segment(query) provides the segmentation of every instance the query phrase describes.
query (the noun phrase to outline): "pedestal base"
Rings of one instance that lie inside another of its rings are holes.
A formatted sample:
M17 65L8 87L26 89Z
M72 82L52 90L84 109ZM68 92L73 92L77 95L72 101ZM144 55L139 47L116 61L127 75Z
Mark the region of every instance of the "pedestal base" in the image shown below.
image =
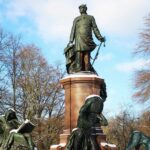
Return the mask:
M100 150L117 150L117 149L116 145L112 144L108 144L106 141L106 135L104 134L103 133L102 129L100 128L95 129L98 130L96 131L98 132L91 135L96 136L97 141L99 144ZM69 130L64 130L64 133L60 135L60 144L56 145L52 145L50 148L50 150L66 150L66 147L67 141L70 135Z
M69 137L70 135L70 130L65 130L62 132L64 133L59 135L60 139L60 144L56 145L52 145L50 148L50 150L65 150L66 149L66 145Z
M72 129L76 128L77 124L78 114L79 116L79 111L81 107L84 103L86 97L93 94L98 95L100 95L100 93L104 84L104 79L102 79L98 76L94 74L84 73L76 73L78 74L69 75L60 81L65 91L65 129L63 133L63 134L60 135L60 144L51 146L50 150L65 150L68 138L69 137L72 130ZM104 146L103 147L101 143L106 143L106 135L104 134L103 133L101 129L99 128L95 135L92 136L96 136L97 140L101 148L100 149L106 150L106 145Z

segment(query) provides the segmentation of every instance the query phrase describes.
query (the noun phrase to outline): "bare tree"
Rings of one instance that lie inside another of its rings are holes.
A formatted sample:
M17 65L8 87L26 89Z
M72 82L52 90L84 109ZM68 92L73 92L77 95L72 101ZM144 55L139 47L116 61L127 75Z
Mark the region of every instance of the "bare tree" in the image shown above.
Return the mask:
M8 35L4 32L2 28L0 28L0 107L1 107L0 111L1 109L0 113L3 113L4 108L1 106L3 106L3 102L6 97L6 90L7 92L5 81L5 75L6 77L4 62L4 51L7 46Z
M62 89L60 85L59 81L64 75L64 73L60 67L58 66L55 67L48 64L45 59L41 56L40 51L36 46L32 45L28 45L28 46L23 47L19 55L19 65L20 75L18 76L17 83L18 89L20 90L19 94L20 98L20 109L19 107L20 115L22 112L23 118L28 118L33 121L34 121L37 126L35 130L33 135L36 142L37 142L38 148L39 149L44 147L44 149L49 149L50 144L51 144L57 140L58 140L58 134L62 129L63 125L62 124L63 120L64 108L64 99Z
M0 107L3 108L1 111L5 110L5 108L10 107L10 106L15 109L16 103L16 86L17 66L17 51L19 50L20 44L18 37L6 32L1 28L0 29L0 95L1 103ZM6 107L3 107L4 106Z
M15 111L16 110L16 106L17 96L16 98L17 92L17 85L16 81L17 77L17 64L18 66L17 58L18 52L20 49L21 45L20 38L19 36L15 36L10 33L5 32L3 29L0 29L0 69L1 75L0 79L1 83L1 88L3 91L3 93L7 90L11 96L9 96L10 99L8 100L5 96L6 100L2 102L5 104L5 107L8 102L8 105L12 107Z
M137 130L138 130L144 133L145 135L150 136L150 112L148 109L147 111L143 111L141 115L141 116L138 117L137 120L138 118L138 123Z
M109 123L108 127L106 127L105 132L107 136L107 139L109 143L113 143L116 144L119 150L125 149L129 141L130 136L133 131L137 130L142 132L148 136L150 136L150 112L148 111L144 111L139 115L134 115L130 108L132 107L129 107L118 113L118 115L109 119L108 121Z
M0 114L3 114L7 108L14 108L19 116L22 120L28 118L36 124L36 127L33 133L34 139L39 150L44 150L42 149L49 150L50 145L58 141L58 134L62 131L63 127L64 103L64 94L59 82L63 77L65 73L64 72L59 65L53 66L48 64L41 54L39 48L34 45L23 45L19 36L15 36L10 33L3 32L5 31L0 28Z
M134 86L136 89L136 91L134 95L133 94L134 98L140 102L145 103L143 102L148 102L150 99L150 13L147 18L145 20L145 28L140 34L140 41L138 45L138 47L134 53L137 56L142 56L147 62L145 67L140 70L136 71L135 73L134 82Z
M41 55L39 50L36 46L32 45L28 45L28 46L23 47L19 55L19 66L20 74L17 81L18 82L18 86L20 89L20 98L27 104L24 104L25 111L24 114L26 114L25 118L31 118L31 119L35 117L39 118L42 117L50 117L55 115L56 116L60 115L59 110L61 114L64 103L62 90L59 83L59 80L63 77L64 73L62 72L60 67L54 67L49 65L46 61Z
M120 112L119 115L118 115L114 117L109 119L109 125L106 130L107 139L109 143L112 143L116 144L119 150L125 149L126 145L127 145L130 133L135 129L136 129L136 120L133 114L130 114L132 113L128 111L130 110L124 110Z
M16 82L18 74L18 69L17 71L18 67L17 68L18 64L18 61L17 63L18 58L16 57L18 57L18 53L21 47L20 38L21 37L14 37L12 34L9 38L9 46L8 50L9 52L6 57L7 59L6 58L6 63L8 71L8 78L9 76L11 80L12 90L12 94L13 104L12 106L14 110L18 110L16 108L17 98L16 96L17 92L16 94L17 90L17 82Z

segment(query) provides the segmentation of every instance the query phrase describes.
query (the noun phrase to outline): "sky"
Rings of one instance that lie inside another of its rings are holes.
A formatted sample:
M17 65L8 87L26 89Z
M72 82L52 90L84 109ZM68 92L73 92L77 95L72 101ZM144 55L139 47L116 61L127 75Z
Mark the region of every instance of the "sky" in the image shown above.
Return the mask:
M102 35L106 37L106 47L101 47L99 56L94 65L95 68L101 78L105 79L107 87L108 98L105 103L104 112L109 116L117 115L119 112L127 107L136 114L138 114L146 108L146 104L139 104L134 101L132 97L135 90L133 86L134 72L136 70L144 67L149 60L145 60L144 58L138 58L133 56L133 52L137 47L139 40L139 34L145 26L144 25L144 19L150 12L150 0L0 0L0 25L2 28L15 34L21 34L24 43L33 43L39 47L42 51L43 56L45 57L50 64L54 65L60 62L65 69L65 57L63 54L64 49L68 43L72 25L74 18L79 15L78 5L86 4L88 8L87 13L94 16L98 27ZM92 53L92 57L94 57L96 50ZM98 40L94 38L95 42L99 44Z

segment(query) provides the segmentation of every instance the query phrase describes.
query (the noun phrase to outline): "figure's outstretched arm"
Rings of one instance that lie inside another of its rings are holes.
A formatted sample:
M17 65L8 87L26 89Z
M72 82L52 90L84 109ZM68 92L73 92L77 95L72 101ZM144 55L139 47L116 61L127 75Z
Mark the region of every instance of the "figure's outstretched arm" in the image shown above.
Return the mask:
M101 113L101 114L97 116L100 122L100 125L103 126L107 126L108 124L108 122L104 115Z

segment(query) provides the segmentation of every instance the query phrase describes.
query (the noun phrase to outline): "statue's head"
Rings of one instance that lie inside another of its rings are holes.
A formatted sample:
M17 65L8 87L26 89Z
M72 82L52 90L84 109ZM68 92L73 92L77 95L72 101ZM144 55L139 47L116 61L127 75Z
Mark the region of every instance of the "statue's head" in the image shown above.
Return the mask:
M79 6L79 10L81 14L86 13L87 9L87 6L84 4L83 4Z
M84 105L82 106L79 112L79 114L77 126L80 128L91 128L89 127L94 126L100 123L100 120L99 122L98 116L102 113L104 104L104 100L98 95L90 95L86 97Z
M91 112L89 111L94 112L99 114L102 113L104 104L104 100L98 95L90 95L88 96L87 96L85 100L85 104L83 105L89 105L88 110L88 112Z
M17 118L15 110L11 109L7 109L9 110L5 112L5 117L6 121L10 121L14 119L18 119Z

